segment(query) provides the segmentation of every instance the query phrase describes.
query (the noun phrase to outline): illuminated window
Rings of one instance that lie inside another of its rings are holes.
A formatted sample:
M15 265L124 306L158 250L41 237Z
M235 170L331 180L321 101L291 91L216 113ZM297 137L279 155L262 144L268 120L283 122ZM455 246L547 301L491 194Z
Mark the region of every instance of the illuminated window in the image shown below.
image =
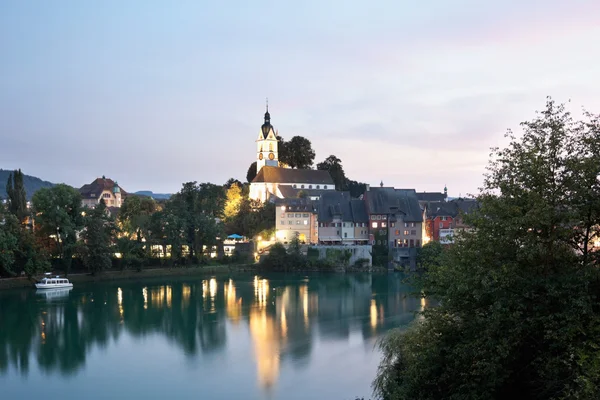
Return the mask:
M373 222L372 224L372 228L378 228L378 223L377 222Z
M308 225L308 220L304 220L304 225Z
M382 222L381 226L384 228L387 227L387 223L386 222Z
M403 234L406 236L409 235L409 231L408 230L404 230Z
M396 230L395 233L396 236L400 235L400 231L398 230Z

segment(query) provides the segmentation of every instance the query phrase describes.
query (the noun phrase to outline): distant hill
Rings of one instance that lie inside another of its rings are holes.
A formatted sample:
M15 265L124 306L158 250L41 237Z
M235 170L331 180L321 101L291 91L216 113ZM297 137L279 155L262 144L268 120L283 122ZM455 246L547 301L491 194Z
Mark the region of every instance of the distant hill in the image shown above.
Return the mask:
M144 196L151 197L157 200L168 200L172 195L173 194L168 194L154 193L151 191L138 191L133 194Z
M56 184L46 181L44 181L36 177L24 174L24 184L28 200L30 200L34 193L39 189L52 187ZM9 176L14 170L6 170L0 169L0 198L7 198L6 189L6 185Z

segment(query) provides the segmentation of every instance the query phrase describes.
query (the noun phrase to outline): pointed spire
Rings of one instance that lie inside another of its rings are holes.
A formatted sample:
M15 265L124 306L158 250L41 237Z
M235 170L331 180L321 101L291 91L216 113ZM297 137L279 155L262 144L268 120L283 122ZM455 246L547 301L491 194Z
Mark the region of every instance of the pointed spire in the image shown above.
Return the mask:
M383 187L384 185L383 181L380 182L380 187Z

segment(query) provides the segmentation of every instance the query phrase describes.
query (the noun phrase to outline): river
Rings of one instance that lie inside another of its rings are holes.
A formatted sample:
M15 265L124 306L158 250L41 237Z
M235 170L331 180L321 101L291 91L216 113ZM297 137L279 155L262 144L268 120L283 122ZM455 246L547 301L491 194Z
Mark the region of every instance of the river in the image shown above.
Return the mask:
M188 278L157 278L144 281L78 284L70 291L42 293L27 289L0 293L0 386L2 399L207 399L353 399L357 396L371 397L371 385L381 356L375 345L377 338L391 328L406 326L425 305L423 300L414 298L399 274L270 274L264 275L236 274Z

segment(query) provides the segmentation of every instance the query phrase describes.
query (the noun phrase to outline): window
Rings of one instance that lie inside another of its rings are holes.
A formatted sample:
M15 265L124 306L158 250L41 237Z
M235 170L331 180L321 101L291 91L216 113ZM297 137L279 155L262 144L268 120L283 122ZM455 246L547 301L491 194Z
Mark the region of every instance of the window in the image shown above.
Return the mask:
M107 199L111 197L110 193L104 193L102 197Z
M387 234L387 231L385 230L381 230L380 229L379 234L383 236Z
M382 219L381 215L377 215L377 220L381 220Z
M372 224L372 228L378 228L378 223L377 222L373 222Z
M336 234L339 235L340 233L339 229L338 231L337 229Z
M327 189L327 185L324 185L324 189Z
M395 222L391 222L390 225L390 227L395 227Z
M420 247L420 240L417 239L416 242L416 247Z
M440 221L439 226L441 230L444 226L444 223L442 222L441 223Z
M442 216L441 219L442 221L446 221L447 219L447 217L446 216Z
M387 227L387 223L386 222L382 222L381 225L383 228Z
M396 230L395 233L396 236L400 235L400 231L398 230Z
M371 215L371 220L376 220L376 216L375 215Z
M294 189L298 187L297 186L295 183L293 186Z
M404 230L403 233L403 235L407 236L408 234L409 236L409 231L408 230Z
M308 220L304 220L304 225L308 225Z
M410 246L408 247L412 247L410 248L414 247L414 240L412 239L410 239Z
M293 225L293 221L291 220L289 220L289 225Z
M293 218L294 216L294 214L289 213L291 214L287 214L288 218Z
M406 228L409 226L408 223L405 222L404 225L405 229Z
M344 232L344 238L347 238L347 232Z
M343 226L344 227L346 227L346 223L344 221Z
M316 189L320 189L320 185L318 185L317 184Z
M302 215L303 218L308 218L309 216L309 214L307 213L305 213L303 214Z
M284 225L285 223L285 221L283 220L281 220L281 224Z
M298 213L296 214L295 215L296 218L301 218L301 214Z
M411 230L411 235L416 235L416 230Z
M299 221L298 219L296 222L297 225L300 225L301 223L300 219Z
M309 185L309 189L312 189L312 185Z
M301 185L301 189L304 189L304 185Z
M404 239L403 245L404 247L408 247L408 239Z
M416 226L414 222L412 222L411 225L411 227L415 227Z

